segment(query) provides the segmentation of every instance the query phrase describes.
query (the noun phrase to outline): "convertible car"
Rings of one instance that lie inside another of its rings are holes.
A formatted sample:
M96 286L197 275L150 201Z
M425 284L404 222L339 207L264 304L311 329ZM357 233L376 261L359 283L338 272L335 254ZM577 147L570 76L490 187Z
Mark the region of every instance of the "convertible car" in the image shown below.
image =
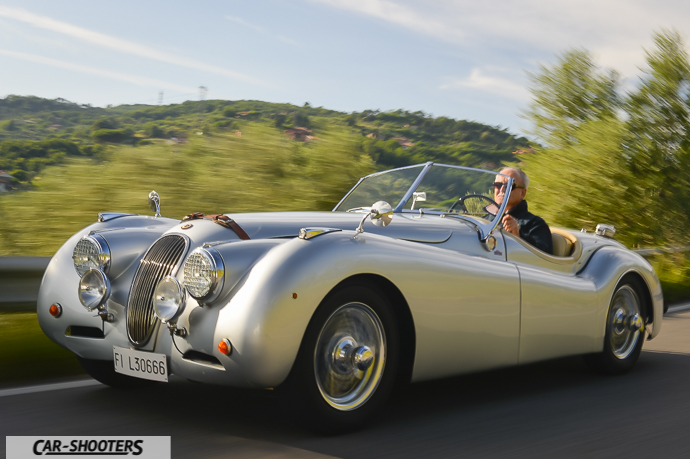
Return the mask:
M638 359L644 340L659 335L664 307L660 283L649 263L613 239L614 227L602 224L593 232L578 232L552 227L554 254L545 253L500 228L506 204L494 202L494 183L498 177L512 188L512 178L489 171L429 163L380 172L362 178L331 212L284 212L205 215L197 212L180 219L160 217L160 197L153 191L148 197L154 216L102 212L95 223L72 236L53 257L43 279L37 308L40 326L53 341L75 353L87 373L108 386L125 387L166 382L170 374L198 382L238 387L274 389L288 410L318 430L342 431L360 426L376 412L397 384L432 379L572 355L583 355L594 369L611 375L628 371Z

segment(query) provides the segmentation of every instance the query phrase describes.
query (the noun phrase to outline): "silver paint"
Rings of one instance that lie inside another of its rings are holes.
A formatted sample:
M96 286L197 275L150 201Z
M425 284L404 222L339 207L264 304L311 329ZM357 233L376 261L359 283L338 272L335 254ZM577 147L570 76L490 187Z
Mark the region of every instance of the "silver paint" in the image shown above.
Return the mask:
M365 274L370 281L399 290L401 301L393 304L395 311L408 309L413 322L414 355L402 357L414 359L412 379L418 381L580 353L599 352L603 347L609 306L620 282L626 275L637 275L650 298L650 311L640 329L653 338L660 332L664 301L658 279L648 262L612 239L589 233L569 232L578 244L576 256L558 257L542 253L502 230L489 230L492 222L444 217L442 213L408 211L395 212L395 221L383 229L366 220L363 233L354 238L362 214L341 212L317 212L229 214L252 238L243 242L232 231L207 220L200 220L183 233L189 240L189 252L206 244L218 252L225 264L224 281L214 300L203 307L190 296L176 324L187 336L172 336L167 328L158 326L143 350L166 354L173 374L197 381L243 387L276 387L286 378L293 364L309 320L325 296L342 281ZM120 216L93 224L71 237L50 261L39 293L38 316L42 329L54 341L84 358L112 360L112 346L130 347L126 329L126 306L135 271L144 253L161 235L182 233L180 220L138 216ZM82 307L76 294L79 277L72 267L71 253L77 241L91 231L98 231L111 247L112 257L108 276L113 290L106 304L113 322L104 322ZM95 339L64 336L68 326L86 326L103 330L104 338ZM305 240L297 237L301 228L328 228L338 230ZM217 358L220 365L182 357L189 350ZM232 355L222 355L216 347L223 338L232 341ZM64 309L59 318L51 317L47 308L58 301ZM491 252L481 241L489 231L496 240ZM365 367L367 352L360 344L360 366ZM185 282L181 268L174 277Z

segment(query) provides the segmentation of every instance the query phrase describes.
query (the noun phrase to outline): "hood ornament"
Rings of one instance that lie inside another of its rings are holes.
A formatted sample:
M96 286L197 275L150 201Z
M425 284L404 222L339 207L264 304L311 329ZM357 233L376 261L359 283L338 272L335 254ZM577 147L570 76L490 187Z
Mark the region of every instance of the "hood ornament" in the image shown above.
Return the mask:
M151 210L155 212L155 217L159 217L161 216L160 211L160 198L157 192L154 190L149 193L148 200L148 204L151 209Z

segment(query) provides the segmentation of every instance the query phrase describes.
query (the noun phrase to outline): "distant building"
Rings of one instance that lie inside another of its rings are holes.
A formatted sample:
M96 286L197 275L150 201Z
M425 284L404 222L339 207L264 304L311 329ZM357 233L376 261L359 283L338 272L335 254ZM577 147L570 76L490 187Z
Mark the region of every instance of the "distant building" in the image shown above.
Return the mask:
M285 129L285 133L290 140L303 141L301 142L312 140L314 137L310 134L313 132L309 129L302 127L297 127L293 128Z
M520 149L513 152L512 154L517 155L529 154L534 153L534 150L530 148L526 148L528 149Z
M410 140L404 137L396 137L395 140L397 140L400 145L405 149L413 147L414 145Z
M11 187L10 185L14 177L3 171L0 171L0 192L4 192L8 191Z

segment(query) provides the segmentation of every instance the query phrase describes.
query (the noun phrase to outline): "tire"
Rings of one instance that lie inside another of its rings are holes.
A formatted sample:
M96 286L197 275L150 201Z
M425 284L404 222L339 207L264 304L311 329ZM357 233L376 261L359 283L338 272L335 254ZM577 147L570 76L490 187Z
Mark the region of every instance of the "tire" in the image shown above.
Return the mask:
M643 345L645 335L644 330L644 317L645 308L643 296L637 284L630 281L624 281L616 289L612 298L607 317L603 352L586 356L586 361L592 369L602 374L615 375L626 373L632 368L638 359Z
M358 283L345 286L330 294L317 309L308 326L295 362L288 378L278 389L279 400L288 413L307 428L325 434L342 433L363 427L382 407L394 386L399 366L399 334L389 301L374 285Z
M151 386L157 382L128 376L115 372L113 361L85 359L77 356L77 358L82 367L90 376L103 384L116 388L125 389L141 388Z

